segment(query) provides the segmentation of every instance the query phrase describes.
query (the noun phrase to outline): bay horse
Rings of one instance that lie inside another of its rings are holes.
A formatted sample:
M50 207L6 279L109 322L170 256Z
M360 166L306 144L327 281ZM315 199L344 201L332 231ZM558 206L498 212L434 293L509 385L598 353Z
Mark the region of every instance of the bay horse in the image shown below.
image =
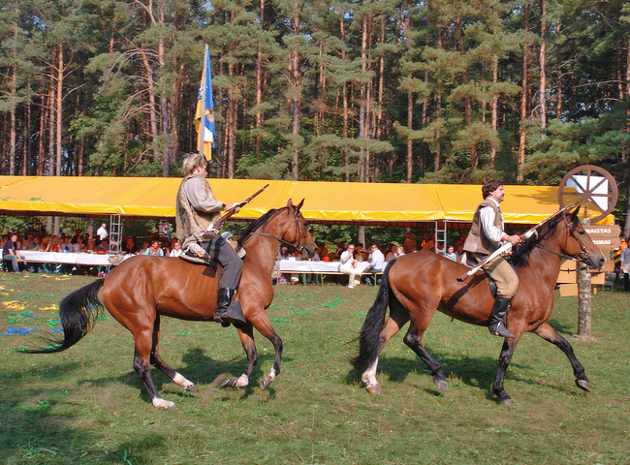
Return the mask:
M466 266L430 252L419 252L402 256L389 264L384 273L377 296L365 319L359 338L359 353L350 363L363 374L361 378L368 392L380 394L382 390L376 379L379 354L388 341L409 321L410 326L403 340L406 345L418 355L427 366L435 384L441 392L447 390L446 378L439 362L429 354L421 342L432 318L437 310L451 317L469 324L487 326L494 300L487 275L481 270L468 281L458 282L457 277L467 271ZM498 369L492 387L492 392L502 404L513 405L513 401L504 389L504 376L519 340L525 332L532 332L561 349L568 358L573 368L577 387L590 392L589 381L569 342L562 337L548 323L554 303L554 290L563 256L583 261L591 268L601 268L606 260L579 222L576 209L573 213L566 212L541 227L539 231L517 249L512 260L519 276L520 286L511 303L511 309L507 317L507 326L516 338L505 338L501 350ZM388 305L390 310L389 317L385 320Z
M64 332L63 339L46 339L54 346L41 349L29 350L30 353L51 353L67 350L90 332L104 306L114 318L132 333L135 343L134 369L138 374L155 408L176 409L176 404L160 397L150 374L151 364L187 391L196 392L196 386L164 362L159 353L160 318L164 316L193 321L212 321L216 308L218 282L214 268L187 262L179 258L144 256L136 256L124 261L104 277L66 296L60 304L60 315ZM273 328L265 311L275 297L271 277L280 243L305 252L312 258L317 248L308 230L306 222L300 211L304 201L295 207L290 199L286 207L271 210L247 227L239 237L239 242L246 251L243 261L242 277L236 298L241 304L247 324L237 330L248 361L247 368L241 376L228 378L222 386L246 387L258 358L253 332L254 327L273 344L275 355L272 369L259 382L261 389L266 389L279 373L283 346L282 341Z

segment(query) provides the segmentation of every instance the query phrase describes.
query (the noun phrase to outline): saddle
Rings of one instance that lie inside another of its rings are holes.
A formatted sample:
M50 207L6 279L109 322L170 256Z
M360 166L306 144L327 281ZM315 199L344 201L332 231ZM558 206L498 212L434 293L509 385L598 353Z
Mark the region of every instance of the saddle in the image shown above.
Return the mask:
M188 262L217 268L217 263L207 252L210 244L210 240L205 240L200 243L196 242L194 238L190 238L182 244L182 254L178 257ZM227 240L237 253L237 254L241 259L245 256L246 252L237 242L231 239L232 235L228 230L220 234L226 240ZM209 237L211 240L213 237Z

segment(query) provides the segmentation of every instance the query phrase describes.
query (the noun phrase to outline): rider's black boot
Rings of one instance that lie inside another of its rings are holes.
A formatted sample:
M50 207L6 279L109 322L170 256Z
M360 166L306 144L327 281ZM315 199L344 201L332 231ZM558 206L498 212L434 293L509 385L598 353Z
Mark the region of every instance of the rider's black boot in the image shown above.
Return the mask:
M214 321L220 322L224 328L232 324L237 327L245 326L246 320L243 314L241 306L239 302L232 300L237 290L226 288L218 289L217 304L217 309L214 316Z
M510 337L514 339L515 335L508 331L505 325L505 319L509 311L510 299L503 297L496 297L489 320L489 330L490 334L503 337Z

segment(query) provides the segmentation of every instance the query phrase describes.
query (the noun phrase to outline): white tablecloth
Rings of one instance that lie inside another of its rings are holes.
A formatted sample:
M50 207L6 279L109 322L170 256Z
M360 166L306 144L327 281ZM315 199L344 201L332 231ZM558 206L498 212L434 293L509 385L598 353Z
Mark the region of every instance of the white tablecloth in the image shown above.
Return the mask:
M109 254L67 253L44 252L34 251L28 251L20 250L19 253L26 262L39 263L54 263L74 265L103 266L111 265Z
M310 273L322 273L322 274L339 272L339 262L307 261L281 260L277 261L279 272ZM362 273L369 264L368 262L359 262L357 266L358 273ZM387 264L385 263L383 268L384 270Z

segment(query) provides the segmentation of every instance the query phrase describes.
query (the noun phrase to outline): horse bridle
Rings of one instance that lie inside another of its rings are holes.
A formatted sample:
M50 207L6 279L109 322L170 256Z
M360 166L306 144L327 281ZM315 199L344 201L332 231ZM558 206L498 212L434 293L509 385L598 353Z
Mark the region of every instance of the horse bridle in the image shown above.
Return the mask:
M574 232L577 227L577 222L574 226L570 224L565 215L563 218L569 232L565 240L565 250L569 235L573 237L578 243L581 249L581 253L579 254L578 258L566 255L565 254L556 252L543 246L538 243L535 244L535 247L539 248L567 260L576 261L586 262L588 255L588 250L579 237L574 236Z
M298 242L299 237L300 235L300 231L298 218L296 213L294 211L294 216L296 227L296 238L294 242L290 242L283 239L279 237L269 234L260 232L255 234L272 238L278 241L282 244L294 249L300 253L304 250L304 246Z

